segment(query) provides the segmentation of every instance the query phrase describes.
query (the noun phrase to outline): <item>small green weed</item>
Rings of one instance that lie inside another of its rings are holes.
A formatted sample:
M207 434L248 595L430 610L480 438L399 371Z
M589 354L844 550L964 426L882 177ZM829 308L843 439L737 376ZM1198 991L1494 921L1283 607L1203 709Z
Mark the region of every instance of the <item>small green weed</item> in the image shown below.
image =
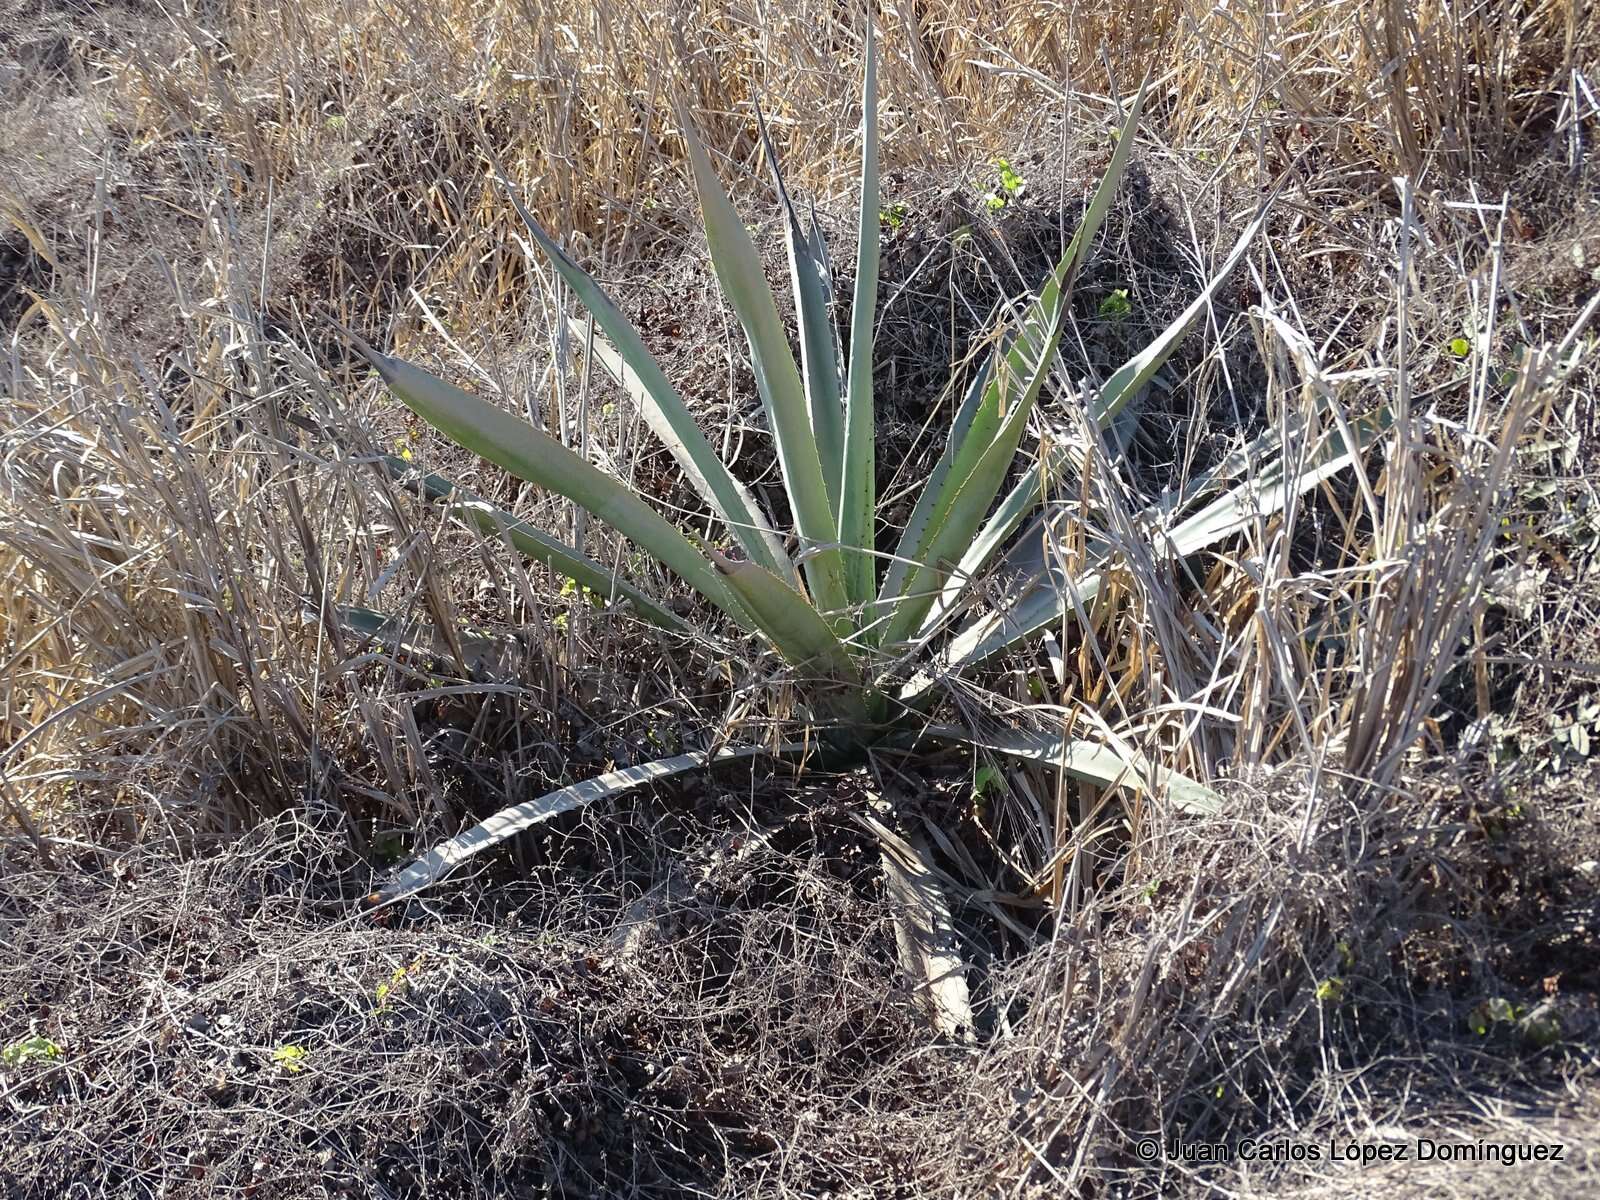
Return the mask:
M48 1061L60 1058L63 1053L62 1048L50 1038L39 1035L32 1035L10 1043L0 1050L0 1065L14 1070L27 1062L43 1060Z
M420 955L409 964L395 969L387 981L379 984L375 990L375 997L378 1003L377 1013L381 1015L389 1010L389 998L398 996L409 984L411 977L422 968L426 955Z
M1131 315L1133 310L1128 289L1119 287L1103 298L1098 307L1098 316L1103 319L1121 321Z
M1487 1036L1493 1032L1501 1030L1514 1033L1541 1048L1555 1044L1561 1037L1560 1021L1551 1004L1543 1003L1532 1010L1499 996L1485 999L1472 1009L1467 1018L1468 1028L1477 1036Z
M993 163L996 172L993 185L985 193L983 199L986 207L994 212L999 212L1020 198L1026 188L1026 180L1005 158L996 158Z

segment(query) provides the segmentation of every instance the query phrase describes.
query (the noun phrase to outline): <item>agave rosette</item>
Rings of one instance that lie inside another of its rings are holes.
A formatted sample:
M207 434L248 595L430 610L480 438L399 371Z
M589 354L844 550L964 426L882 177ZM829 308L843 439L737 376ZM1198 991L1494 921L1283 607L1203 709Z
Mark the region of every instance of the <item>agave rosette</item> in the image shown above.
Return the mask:
M794 556L758 501L717 456L683 399L620 307L509 192L533 240L596 323L593 357L614 377L738 547L738 554L703 550L625 484L513 414L399 359L362 348L389 388L415 413L465 448L531 483L564 496L626 537L744 629L763 637L799 679L817 683L815 717L871 738L920 713L942 682L1032 638L1079 612L1116 564L1111 547L1091 547L1090 567L1071 579L1047 558L1008 591L1014 600L1001 610L967 603L974 583L1042 522L1047 479L1060 462L1041 455L1001 498L1019 458L1019 446L1052 371L1074 286L1129 161L1146 89L1134 96L1111 157L1075 235L1016 323L966 388L944 447L892 552L879 552L872 352L879 263L879 139L874 54L869 40L865 60L855 275L848 357L842 354L833 314L834 289L824 240L814 219L804 219L785 187L764 123L760 130L782 208L799 336L797 358L749 232L723 188L687 114L681 121L715 274L742 327L793 518ZM1278 465L1224 491L1222 476L1209 481L1220 494L1183 521L1163 521L1162 555L1190 554L1223 539L1349 463L1360 448L1330 434L1290 472ZM1205 786L1100 741L971 733L966 740L1001 753L1047 762L1096 785L1145 787L1188 809L1213 806L1216 798ZM640 587L593 563L580 552L430 475L425 489L478 529L507 535L516 548L658 624L682 628L680 619ZM1110 421L1168 359L1262 228L1258 215L1187 311L1086 397L1091 427ZM463 857L449 842L396 878L386 894L402 895L430 882ZM535 803L524 821L497 816L496 837L469 830L474 851L562 807ZM691 754L672 759L665 773L699 766L712 756ZM663 773L641 769L620 773L620 788Z

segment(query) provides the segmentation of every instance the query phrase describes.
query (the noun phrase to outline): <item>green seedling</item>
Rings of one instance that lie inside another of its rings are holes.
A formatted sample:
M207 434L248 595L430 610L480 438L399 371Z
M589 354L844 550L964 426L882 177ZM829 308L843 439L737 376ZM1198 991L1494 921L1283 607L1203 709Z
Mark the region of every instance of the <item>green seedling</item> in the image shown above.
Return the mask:
M1102 299L1098 307L1098 315L1103 319L1121 321L1132 314L1132 306L1127 288L1120 288L1114 290Z
M62 1047L50 1038L39 1035L32 1035L12 1042L0 1049L0 1066L14 1070L29 1062L57 1060L63 1055Z
M996 158L993 163L996 173L994 185L984 194L984 204L992 211L1000 211L1020 198L1026 187L1026 179L1014 169L1005 158Z

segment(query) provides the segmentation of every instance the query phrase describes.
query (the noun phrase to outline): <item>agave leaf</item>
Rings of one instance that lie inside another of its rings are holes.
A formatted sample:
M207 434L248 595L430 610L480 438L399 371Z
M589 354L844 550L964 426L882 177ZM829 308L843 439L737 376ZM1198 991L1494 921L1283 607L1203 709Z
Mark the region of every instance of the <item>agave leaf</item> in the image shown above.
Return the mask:
M1351 446L1337 429L1328 430L1290 475L1295 464L1282 456L1173 527L1156 547L1166 557L1185 557L1205 549L1261 519L1283 510L1292 497L1305 493L1352 464L1392 424L1393 414L1386 406L1349 425L1355 444ZM1105 546L1090 546L1089 559L1095 566L1070 582L1050 563L1039 567L1017 601L1000 611L980 614L953 636L946 650L946 674L952 675L983 661L1073 614L1079 606L1086 607L1098 594L1108 562ZM908 704L924 696L937 680L926 671L908 682L899 697ZM1154 525L1163 517L1159 505L1144 512L1143 518Z
M902 963L914 991L922 1000L935 1029L944 1036L970 1042L973 1038L974 1022L964 964L961 958L959 941L946 899L934 873L930 849L920 832L904 839L868 813L859 819L880 841L887 892L895 907L895 932Z
M1041 570L1014 601L999 610L978 615L951 638L945 652L945 665L942 671L923 670L906 683L898 697L906 704L916 704L930 692L941 676L953 676L1058 623L1080 606L1087 609L1098 596L1104 580L1103 571L1095 570L1069 580L1051 566Z
M799 324L802 374L823 475L832 509L838 510L844 454L844 418L842 400L842 371L831 311L832 294L825 245L813 220L809 231L803 224L787 190L763 115L757 106L759 134L786 220L786 242Z
M485 537L498 538L503 535L519 553L543 564L610 601L626 600L642 617L663 628L683 631L688 628L684 621L658 603L646 593L572 547L487 502L442 475L431 473L418 475L416 469L399 457L385 455L382 460L391 474L404 484L414 483L428 499L446 502L449 513L475 526Z
M397 873L374 895L374 905L388 904L414 894L438 882L467 859L557 815L620 794L635 787L717 763L772 753L783 758L806 752L803 743L785 744L772 751L756 747L723 748L714 752L697 751L632 766L550 792L534 800L505 808L459 835L444 842Z
M1045 380L1048 358L1053 357L1059 329L1039 347L1036 365L1022 397L1013 404L1011 412L960 488L953 494L921 551L921 566L912 571L884 632L883 643L894 648L916 629L941 593L951 567L971 545L973 536L995 497L1014 458L1024 427Z
M883 596L895 605L882 639L891 646L916 629L942 590L952 565L970 549L974 534L1002 484L1025 425L1052 365L1075 278L1104 220L1128 162L1146 90L1142 83L1118 138L1112 159L1071 242L1028 310L1015 339L1001 354L999 366L984 390L982 402L963 431L952 431L953 450L948 469L930 480L884 584Z
M455 662L453 652L439 633L418 623L410 623L371 609L359 606L340 606L335 610L339 621L360 636L385 640L396 650L414 658L434 664ZM461 634L458 638L468 666L477 669L486 666L505 653L509 647L507 639ZM307 609L307 620L317 620L316 610Z
M793 666L811 670L829 678L843 682L859 679L859 671L827 621L795 590L754 562L731 560L713 550L714 564L777 650Z
M1176 810L1193 815L1212 815L1220 810L1221 798L1207 786L1178 772L1155 766L1136 753L1093 742L1054 734L1017 730L979 733L954 727L935 726L926 731L929 737L960 741L1017 759L1055 767L1080 780L1105 788L1122 787L1162 795Z
M897 557L890 562L880 593L886 603L901 594L918 561L910 557L910 552L921 545L935 523L942 495L951 478L966 479L986 437L992 435L992 427L981 433L974 433L974 428L996 374L997 366L1010 344L1004 343L997 351L986 358L978 373L970 383L953 419L940 455L923 486L900 540Z
M939 602L918 631L919 638L931 634L954 610L968 583L980 577L1020 526L1045 501L1045 480L1062 472L1070 465L1067 447L1056 443L1019 478L1013 489L996 508L949 579ZM1188 483L1179 495L1152 508L1145 516L1153 520L1159 511L1177 513L1282 447L1281 431L1271 428L1249 446L1231 454ZM1185 521L1179 526L1185 533L1177 545L1178 554L1189 554L1188 540L1198 534L1202 524L1197 521ZM1281 484L1281 463L1264 471L1257 484L1262 490ZM1333 475L1344 463L1325 462L1321 475L1306 481L1308 485ZM1387 417L1374 416L1356 424L1359 430L1373 433L1373 421L1387 425ZM1209 536L1196 547L1208 544L1244 526L1242 521L1224 532ZM1235 501L1224 497L1213 504L1228 509ZM1363 446L1370 444L1370 437L1357 432ZM1289 431L1291 437L1301 429L1297 422ZM1325 448L1324 457L1331 457L1331 446Z
M856 275L852 308L850 351L844 420L843 493L839 508L839 540L850 553L845 566L850 597L868 613L875 596L876 481L875 476L876 433L873 376L873 348L879 268L879 223L880 185L875 43L870 5L867 10L864 57L862 161L858 180L859 198Z
M590 353L639 406L647 423L683 469L691 485L722 519L731 534L752 558L788 579L799 580L796 570L760 505L743 484L732 476L718 459L686 410L676 417L632 366L632 361L598 337L590 343ZM571 328L581 344L586 333L580 320L572 319ZM708 459L713 464L709 480L699 469Z
M937 629L954 611L969 583L980 576L1027 518L1044 503L1046 480L1059 472L1065 465L1067 457L1064 447L1052 444L1041 459L1031 464L986 522L950 576L936 604L918 629L918 638L926 637Z
M1066 446L1055 444L1048 449L1042 459L1030 465L1004 500L999 504L953 572L938 603L918 631L919 638L932 634L955 610L967 585L982 574L1020 526L1045 501L1045 480L1062 472L1070 463ZM1145 516L1152 521L1158 519L1158 513L1179 513L1200 498L1281 448L1282 438L1278 429L1269 429L1247 447L1229 455L1185 485L1180 494L1153 507ZM1176 547L1179 554L1191 553L1188 540L1198 535L1203 523L1193 519L1176 526L1184 532ZM1267 469L1256 483L1263 490L1281 483L1281 463ZM1227 530L1209 536L1193 548L1209 544L1244 526L1242 520ZM1334 474L1343 463L1327 463L1321 475L1306 481L1309 485ZM1238 496L1213 501L1213 508L1230 509ZM1357 424L1371 433L1371 422L1381 419L1375 416ZM1297 422L1289 431L1291 437L1301 429ZM1359 434L1363 447L1371 438Z
M1185 557L1284 509L1291 498L1308 491L1352 464L1393 423L1393 410L1386 405L1349 425L1353 447L1338 429L1329 429L1299 464L1284 455L1264 466L1254 478L1247 478L1180 523L1170 532L1171 553ZM1299 473L1289 478L1290 469L1297 466Z
M630 539L748 629L751 622L724 581L686 538L633 492L532 425L404 361L380 353L358 342L358 347L391 389L409 408L464 448L522 478L567 497Z
M1040 329L1049 329L1059 325L1062 312L1070 301L1073 284L1107 214L1128 163L1141 114L1148 83L1148 76L1142 81L1130 106L1129 113L1117 135L1112 157L1077 230L1064 255L1042 287L1027 325Z
M686 113L680 116L714 265L724 296L734 308L745 331L760 394L764 402L798 533L809 552L804 558L804 573L817 608L826 614L843 613L848 605L837 538L837 519L830 504L804 390L775 303L751 237L721 185Z
M359 606L347 606L337 609L341 621L362 636L375 637L404 635L408 630L405 623L375 610ZM314 619L315 614L308 611L308 619Z
M782 575L794 578L794 569L756 500L720 461L681 398L643 342L641 335L601 287L555 243L526 209L509 186L506 190L530 235L615 347L596 345L596 356L639 405L647 424L675 458L698 493L713 508L750 557Z

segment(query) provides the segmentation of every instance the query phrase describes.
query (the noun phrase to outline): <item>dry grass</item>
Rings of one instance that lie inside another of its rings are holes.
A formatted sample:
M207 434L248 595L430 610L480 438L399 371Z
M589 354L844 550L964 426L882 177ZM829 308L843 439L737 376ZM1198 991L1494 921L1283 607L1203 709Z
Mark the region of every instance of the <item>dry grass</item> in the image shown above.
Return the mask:
M554 1194L1138 1194L1225 1186L1237 1194L1345 1194L1340 1174L1185 1177L1129 1158L1143 1134L1358 1136L1554 1110L1562 1136L1595 1153L1593 936L1581 863L1596 856L1592 809L1562 801L1600 660L1592 356L1576 334L1536 386L1503 377L1523 348L1561 345L1600 282L1595 15L1578 2L1480 5L902 4L881 8L888 185L905 227L886 232L879 479L911 484L940 438L939 384L1058 246L1100 164L1113 105L1152 70L1159 101L1084 291L1037 435L1081 444L1047 547L1069 565L1090 535L1124 546L1127 566L1085 623L951 698L967 718L1084 721L1087 704L1169 762L1228 783L1227 818L1190 824L1011 769L975 804L970 764L874 761L886 821L931 840L953 897L986 1031L977 1049L932 1044L896 979L891 906L849 813L861 785L752 780L692 801L661 796L515 848L525 890L486 884L388 930L349 916L380 863L475 814L656 751L791 731L796 701L756 648L713 626L678 642L594 608L385 483L371 459L397 444L604 559L630 551L568 506L488 478L395 412L347 358L324 316L493 392L691 519L702 517L625 406L555 332L564 297L520 239L483 151L497 153L540 217L609 280L747 479L771 469L748 374L692 232L670 100L687 94L747 212L769 216L751 101L770 110L792 182L818 195L826 225L848 200L861 18L832 4L646 9L590 3L307 3L0 11L5 121L0 153L0 758L8 945L0 1042L35 1026L69 1052L4 1095L15 1124L0 1171L19 1194L51 1194L73 1176L115 1194L421 1194L425 1186L492 1195L543 1185ZM1158 566L1131 516L1266 429L1358 417L1386 404L1399 418L1380 454L1180 576ZM1267 240L1112 446L1086 436L1069 395L1174 313L1268 188L1282 189ZM1568 1038L1552 1051L1462 1037L1463 1014L1488 995L1540 998L1553 975ZM382 976L420 956L435 965L392 1026L367 1003ZM580 1018L538 1002L567 966L614 953L624 965L581 978ZM1028 175L1024 202L993 218L978 200L997 154ZM394 613L410 641L357 637L336 613L350 603ZM642 949L618 933L641 895L677 914ZM271 1067L273 1044L314 1041L319 1063L303 1076ZM716 850L766 827L756 868ZM511 1028L522 1074L480 1059ZM1096 311L1114 287L1136 301L1124 322Z
M1462 812L1453 784L1435 780L1412 807L1363 810L1306 792L1304 774L1282 774L1233 787L1226 817L1145 830L1136 873L1106 882L1050 936L1007 933L970 897L960 922L969 943L990 947L977 994L989 1030L978 1047L935 1043L895 967L893 919L872 846L850 818L862 795L849 778L770 788L736 774L721 785L655 796L539 840L519 878L474 880L441 910L384 929L350 916L369 873L342 838L289 817L197 862L177 864L150 850L127 855L116 873L9 872L0 895L9 955L0 977L15 1010L44 1011L63 1058L33 1066L8 1089L12 1136L2 1166L18 1195L59 1195L69 1183L114 1195L521 1195L739 1196L1169 1194L1360 1195L1372 1176L1338 1164L1227 1166L1140 1164L1133 1147L1148 1136L1197 1142L1561 1141L1564 1162L1510 1172L1452 1164L1386 1169L1385 1185L1403 1195L1580 1194L1600 1157L1597 1082L1593 887L1569 863L1596 843L1594 811L1543 797L1538 821L1507 828ZM1541 995L1555 976L1565 1041L1541 1052L1503 1029L1486 1039L1468 1031L1467 1016L1483 995ZM923 817L955 828L966 791L959 772L924 763ZM1506 887L1502 858L1548 876L1521 890ZM297 1072L274 1057L285 1046L304 1049ZM1317 997L1328 978L1341 981L1338 1003Z

